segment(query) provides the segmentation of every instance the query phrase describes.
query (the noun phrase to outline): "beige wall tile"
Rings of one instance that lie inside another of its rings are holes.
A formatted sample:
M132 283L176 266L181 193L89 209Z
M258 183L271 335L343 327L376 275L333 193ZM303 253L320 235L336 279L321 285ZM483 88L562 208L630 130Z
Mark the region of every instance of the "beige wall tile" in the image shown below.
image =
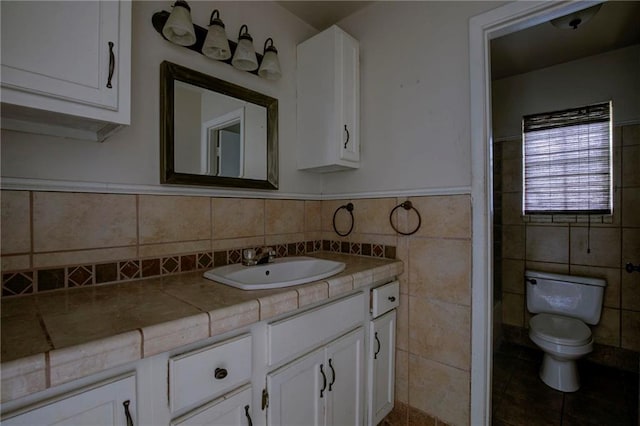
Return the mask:
M242 238L218 239L212 240L212 249L215 251L244 248L249 247L260 247L265 245L265 237L261 235L261 236Z
M264 200L260 199L220 198L212 198L212 210L213 240L245 237L264 236L264 222L265 204Z
M400 301L397 309L396 340L396 348L406 351L409 351L409 297L404 294L400 294Z
M33 255L33 267L38 268L50 267L64 265L74 265L133 259L138 257L137 249L135 245L127 247L112 248L72 251L58 252Z
M351 201L349 200L323 200L321 208L321 221L322 231L330 232L336 237L328 239L338 239L338 235L335 233L332 225L334 212L341 206L345 205ZM341 209L336 215L336 227L341 233L345 233L349 228L351 224L351 219L349 214L346 209ZM354 217L357 212L354 207Z
M41 252L129 246L137 244L136 213L136 195L77 193L45 192L33 192L33 230L34 252Z
M505 192L513 192L522 191L522 160L519 158L512 158L510 159L503 159L502 166L502 190Z
M640 145L640 125L636 124L634 125L630 125L622 126L622 142L624 146L636 145Z
M470 377L468 372L410 354L409 359L409 405L430 414L451 424L460 425L469 425Z
M28 254L26 255L2 256L1 259L1 265L0 267L2 271L15 271L19 270L28 269L31 267L31 258Z
M606 284L604 296L604 306L611 308L620 308L621 293L620 282L620 268L610 268L596 267L577 265L571 265L571 275L575 275L589 277L601 278L606 280Z
M425 239L420 238L410 240L409 275L409 291L411 295L434 298L454 303L470 305L470 276L471 264L470 241L464 240Z
M624 188L622 191L622 225L626 227L640 227L640 187L634 187L632 188ZM640 164L636 167L640 168Z
M468 307L409 296L409 320L411 325L409 332L409 347L411 353L462 369L466 370L470 369L470 311Z
M502 286L503 290L513 293L521 294L525 294L524 275L524 261L522 260L503 259L502 264Z
M353 201L354 207L353 213L355 217L354 232L360 234L376 234L395 235L395 230L394 232L389 223L389 214L396 204L396 198L381 198L377 199L359 199Z
M565 274L569 274L569 264L567 263L538 262L526 260L525 263L525 270L532 270L536 271L556 273Z
M640 353L640 312L626 311L626 310L622 312L621 322L622 332L621 347L632 350Z
M614 346L620 346L620 310L608 308L604 307L601 316L599 323L593 327L594 341L597 343Z
M409 353L403 350L396 350L395 379L395 399L400 402L407 403L409 402L408 385L409 387L409 363L408 361Z
M631 146L624 146L622 149L622 185L624 188L629 187L635 187L640 186L640 167L637 166L640 164L640 145L635 145Z
M513 192L509 193L502 193L502 223L505 224L519 225L524 223L522 213L522 196L521 192Z
M265 234L270 235L279 234L300 233L304 233L305 207L305 202L301 200L281 200L267 199L265 202Z
M550 262L567 263L569 256L569 227L527 226L526 227L526 256L528 260Z
M211 203L209 197L171 196L139 195L138 217L139 229L139 239L141 244L173 242L201 240L209 240L211 233Z
M503 292L502 297L503 306L502 310L503 318L503 323L516 326L523 327L524 323L525 296L522 294L518 294Z
M621 305L622 309L637 311L640 311L640 279L638 273L636 272L630 274L625 271L622 272L621 291Z
M265 244L273 246L280 244L285 244L294 243L298 242L305 241L305 233L292 233L288 234L265 235Z
M471 208L470 197L467 195L452 195L450 196L438 196L416 197L410 199L414 206L420 213L422 220L422 224L420 228L413 236L439 237L452 238L471 238ZM417 217L413 211L407 211L400 207L397 211L399 215L399 225L407 224L399 229L408 232L415 229L417 225ZM403 221L402 216L406 217Z
M318 231L322 231L322 202L314 200L304 200L305 208L305 232Z
M622 258L621 265L623 266L630 262L636 265L640 263L640 228L622 228Z
M502 145L502 160L517 158L515 159L522 159L522 147L521 138L516 139L508 140L500 142Z
M525 253L525 226L507 225L502 226L502 254L503 258L518 259L524 259Z
M585 227L572 227L571 232L571 263L576 264L593 266L616 267L620 267L620 230L615 228L596 228L592 227L590 231ZM587 251L590 245L590 252Z
M168 256L186 253L203 252L212 250L211 240L207 240L180 242L155 244L143 245L139 246L139 257L147 257Z
M27 253L31 251L31 218L30 195L29 191L1 191L0 196L0 251L3 255L21 253Z

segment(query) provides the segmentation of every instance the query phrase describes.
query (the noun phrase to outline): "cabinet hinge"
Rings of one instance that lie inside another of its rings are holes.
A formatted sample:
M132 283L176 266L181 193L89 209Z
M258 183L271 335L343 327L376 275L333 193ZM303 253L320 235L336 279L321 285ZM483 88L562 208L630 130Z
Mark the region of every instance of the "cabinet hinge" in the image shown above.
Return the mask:
M269 395L267 390L265 387L262 392L262 410L265 410L269 405Z

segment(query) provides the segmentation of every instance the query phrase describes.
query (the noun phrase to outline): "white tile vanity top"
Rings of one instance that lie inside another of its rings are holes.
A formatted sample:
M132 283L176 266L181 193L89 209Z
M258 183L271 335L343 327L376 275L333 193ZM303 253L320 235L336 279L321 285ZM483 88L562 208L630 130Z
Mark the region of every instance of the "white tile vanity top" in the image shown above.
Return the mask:
M338 275L308 284L276 290L243 291L203 278L201 271L124 283L64 290L22 297L2 298L1 345L2 401L7 401L110 368L153 355L302 308L307 305L345 294L354 290L401 274L403 266L402 261L331 253L316 253L311 256L347 263L346 269Z

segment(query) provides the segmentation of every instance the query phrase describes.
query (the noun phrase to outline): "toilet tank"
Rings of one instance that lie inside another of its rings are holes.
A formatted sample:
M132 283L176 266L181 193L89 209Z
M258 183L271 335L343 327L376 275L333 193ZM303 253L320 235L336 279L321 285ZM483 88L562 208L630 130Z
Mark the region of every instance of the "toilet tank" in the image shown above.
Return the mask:
M579 319L589 324L598 324L601 314L604 290L606 283L604 279L550 273L527 270L525 275L527 306L528 311L532 313L551 313Z

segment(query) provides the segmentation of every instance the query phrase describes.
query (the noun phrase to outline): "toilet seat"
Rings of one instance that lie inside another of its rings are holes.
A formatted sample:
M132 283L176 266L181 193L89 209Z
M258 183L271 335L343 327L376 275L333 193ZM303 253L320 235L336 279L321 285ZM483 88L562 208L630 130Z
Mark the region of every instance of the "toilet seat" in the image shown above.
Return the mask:
M539 314L530 319L530 333L541 339L554 344L572 346L580 346L590 343L592 334L590 328L583 322L577 319L550 314Z

